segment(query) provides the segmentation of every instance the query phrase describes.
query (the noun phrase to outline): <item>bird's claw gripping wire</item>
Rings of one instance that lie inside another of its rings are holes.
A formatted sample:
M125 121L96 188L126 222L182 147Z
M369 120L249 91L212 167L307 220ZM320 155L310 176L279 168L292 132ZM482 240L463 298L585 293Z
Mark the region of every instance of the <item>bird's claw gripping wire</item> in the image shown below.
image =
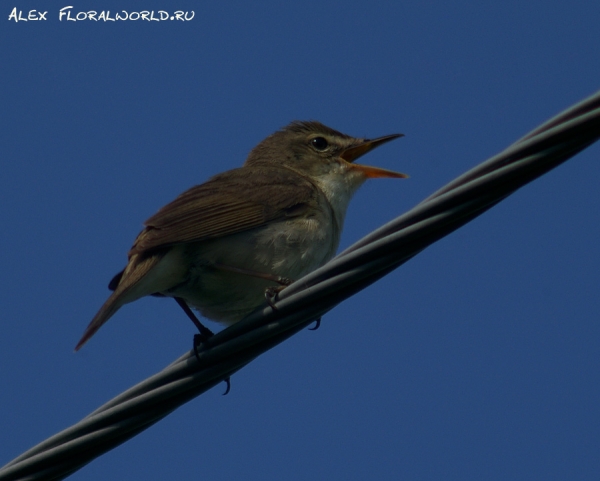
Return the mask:
M309 330L313 331L318 330L321 324L321 317L318 318L314 320L315 324L312 328L309 328Z
M193 338L193 349L196 359L200 362L198 347L209 339L215 334L212 331L201 323L190 308L185 300L176 296L175 299L178 304L184 311L197 328L199 330L199 334L195 334ZM226 389L223 395L227 395L230 391L231 387L230 376L223 380L226 384Z
M265 297L266 301L273 310L276 311L278 310L276 306L275 305L276 300L277 302L278 293L286 287L287 286L272 286L265 289Z
M274 303L277 301L278 294L286 287L292 284L293 280L286 277L279 276L275 280L281 285L277 286L272 286L265 289L265 297L266 301L273 310L276 311L278 310Z

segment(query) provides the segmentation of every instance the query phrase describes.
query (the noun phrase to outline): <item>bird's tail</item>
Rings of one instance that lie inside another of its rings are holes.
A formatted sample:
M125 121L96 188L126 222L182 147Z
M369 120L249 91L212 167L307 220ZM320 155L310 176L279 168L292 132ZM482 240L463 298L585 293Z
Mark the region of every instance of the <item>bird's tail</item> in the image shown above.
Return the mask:
M123 293L118 291L113 292L94 317L84 332L83 336L79 341L74 350L77 351L99 330L102 325L110 319L125 302L123 302Z
M163 255L160 254L147 257L140 261L137 255L133 256L125 270L114 277L109 286L114 291L109 297L87 327L82 337L75 347L75 351L79 350L100 328L107 321L124 305L146 295L152 294L154 291L151 286L146 286L147 282L140 282L144 279L148 279L147 275L152 268L162 259Z

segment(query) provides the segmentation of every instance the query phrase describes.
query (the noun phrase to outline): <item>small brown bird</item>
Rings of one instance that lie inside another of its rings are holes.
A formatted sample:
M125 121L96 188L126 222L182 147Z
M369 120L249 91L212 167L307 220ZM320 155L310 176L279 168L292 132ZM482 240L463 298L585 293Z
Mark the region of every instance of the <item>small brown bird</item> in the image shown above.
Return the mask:
M194 316L189 306L196 308L204 317L229 325L238 321L269 299L278 289L273 285L284 286L326 263L336 253L347 208L351 197L366 179L379 177L406 178L404 174L352 162L376 147L401 136L397 133L371 140L347 136L316 121L293 123L269 136L252 150L243 166L217 175L205 183L189 189L148 219L128 254L128 264L109 284L112 293L88 326L75 349L80 349L89 339L121 306L148 295L173 297L194 321ZM196 320L197 327L205 334L210 332Z

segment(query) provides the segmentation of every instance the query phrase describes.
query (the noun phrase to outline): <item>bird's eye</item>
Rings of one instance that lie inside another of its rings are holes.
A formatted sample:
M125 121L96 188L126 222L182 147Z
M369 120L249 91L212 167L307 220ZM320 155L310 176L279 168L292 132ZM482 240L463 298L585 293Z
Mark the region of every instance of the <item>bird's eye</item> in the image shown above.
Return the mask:
M322 137L317 137L311 140L311 145L318 151L325 151L328 147L329 145L326 139Z

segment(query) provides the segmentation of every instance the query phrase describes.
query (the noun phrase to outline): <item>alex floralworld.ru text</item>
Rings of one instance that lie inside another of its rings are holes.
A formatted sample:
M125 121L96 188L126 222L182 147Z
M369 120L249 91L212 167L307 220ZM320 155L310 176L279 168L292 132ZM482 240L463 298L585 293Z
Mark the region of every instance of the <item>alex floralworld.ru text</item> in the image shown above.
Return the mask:
M112 15L110 11L85 11L73 12L73 6L67 6L60 9L58 13L58 17L59 21L83 21L87 20L98 21L118 21L127 20L134 21L138 20L153 21L166 21L171 20L189 21L193 19L195 15L195 11L175 11L171 13L163 10L153 11L134 11L130 12L123 10L116 12ZM27 11L19 10L15 7L10 12L8 19L16 22L31 21L44 21L48 19L48 11L43 11L31 10Z

